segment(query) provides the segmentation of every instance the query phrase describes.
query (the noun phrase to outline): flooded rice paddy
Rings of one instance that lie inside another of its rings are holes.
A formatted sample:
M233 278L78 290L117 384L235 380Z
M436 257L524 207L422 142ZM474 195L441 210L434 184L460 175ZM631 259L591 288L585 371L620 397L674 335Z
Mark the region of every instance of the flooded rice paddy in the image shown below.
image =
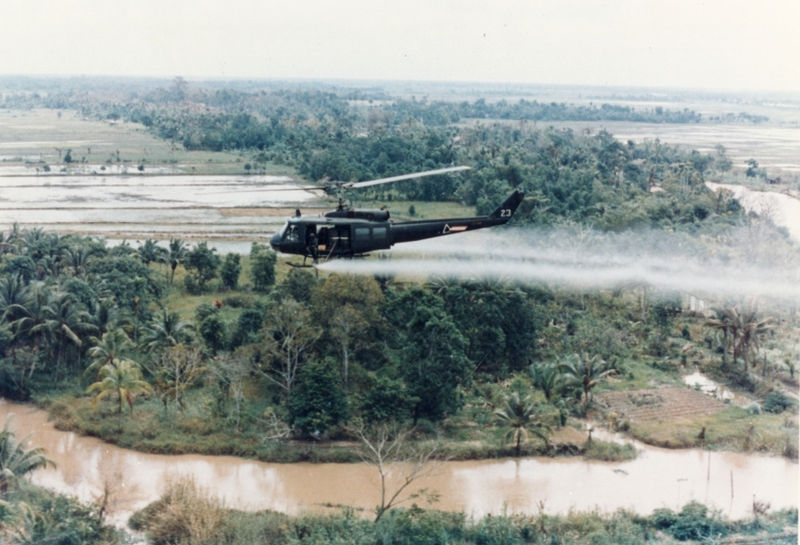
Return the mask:
M246 252L251 241L266 242L297 206L304 206L316 196L302 189L288 177L271 176L193 175L33 175L8 175L0 177L0 226L6 230L16 223L23 228L39 227L64 234L75 233L102 236L110 241L177 238L207 240L222 246L229 245Z
M754 499L769 502L773 509L797 506L798 465L787 459L750 454L696 450L668 450L636 444L640 452L636 460L618 463L588 462L580 458L532 458L447 462L440 464L430 476L420 480L416 489L424 487L441 495L434 508L463 512L476 518L488 514L537 514L542 505L548 514L595 509L607 513L623 507L645 515L662 506L677 510L693 499L707 504L734 518L750 516ZM224 501L228 507L250 510L270 509L286 513L323 512L331 505L347 505L370 513L380 498L375 468L364 464L275 464L223 456L146 454L116 447L95 439L57 430L47 420L46 412L28 406L0 400L0 422L13 413L12 427L32 445L44 447L58 467L39 470L33 474L33 482L89 502L99 497L107 485L111 496L110 515L120 525L134 512L157 498L171 477L191 476L197 484Z

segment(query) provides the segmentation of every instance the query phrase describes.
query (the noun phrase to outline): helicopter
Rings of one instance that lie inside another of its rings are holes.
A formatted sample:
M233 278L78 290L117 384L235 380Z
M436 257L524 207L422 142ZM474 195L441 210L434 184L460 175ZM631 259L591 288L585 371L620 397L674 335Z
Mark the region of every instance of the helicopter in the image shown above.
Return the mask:
M297 209L294 217L288 220L281 230L270 239L270 244L276 252L303 256L303 267L309 257L315 263L335 258L363 256L373 251L390 249L393 244L426 239L504 224L509 221L522 201L525 193L517 189L498 207L489 215L483 216L407 221L391 221L389 211L384 209L358 209L346 204L342 194L345 189L353 189L467 170L469 166L456 166L360 182L328 182L323 186L304 187L305 190L321 190L338 195L338 208L322 215L304 216Z

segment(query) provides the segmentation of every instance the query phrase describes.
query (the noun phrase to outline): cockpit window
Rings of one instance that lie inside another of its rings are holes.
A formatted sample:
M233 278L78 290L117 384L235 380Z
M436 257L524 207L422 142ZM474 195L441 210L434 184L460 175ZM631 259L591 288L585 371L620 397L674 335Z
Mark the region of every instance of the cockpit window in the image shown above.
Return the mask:
M290 224L286 224L282 232L282 240L289 242L299 242L300 238L299 233L297 226Z

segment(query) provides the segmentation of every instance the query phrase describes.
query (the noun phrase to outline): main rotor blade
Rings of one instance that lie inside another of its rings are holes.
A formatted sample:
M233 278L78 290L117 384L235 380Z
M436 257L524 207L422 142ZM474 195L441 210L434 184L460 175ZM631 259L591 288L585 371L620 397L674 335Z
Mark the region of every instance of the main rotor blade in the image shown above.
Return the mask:
M431 176L459 171L469 170L472 168L468 166L456 166L432 170L409 174L358 182L344 183L343 188L357 188L366 187L394 182Z

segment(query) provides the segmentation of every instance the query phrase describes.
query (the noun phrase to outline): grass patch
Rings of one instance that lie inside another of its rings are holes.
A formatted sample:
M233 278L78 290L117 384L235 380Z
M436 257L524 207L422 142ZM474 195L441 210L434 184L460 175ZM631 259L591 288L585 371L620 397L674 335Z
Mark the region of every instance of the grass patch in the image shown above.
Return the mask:
M749 452L761 452L785 456L797 460L798 424L797 415L783 414L762 414L754 415L743 408L732 406L716 413L665 421L631 422L629 431L632 436L646 443L669 448L705 447L715 449Z
M637 451L634 445L630 443L623 444L611 441L606 441L593 439L583 444L583 455L585 459L612 462L616 462L627 461L635 459L637 455Z

